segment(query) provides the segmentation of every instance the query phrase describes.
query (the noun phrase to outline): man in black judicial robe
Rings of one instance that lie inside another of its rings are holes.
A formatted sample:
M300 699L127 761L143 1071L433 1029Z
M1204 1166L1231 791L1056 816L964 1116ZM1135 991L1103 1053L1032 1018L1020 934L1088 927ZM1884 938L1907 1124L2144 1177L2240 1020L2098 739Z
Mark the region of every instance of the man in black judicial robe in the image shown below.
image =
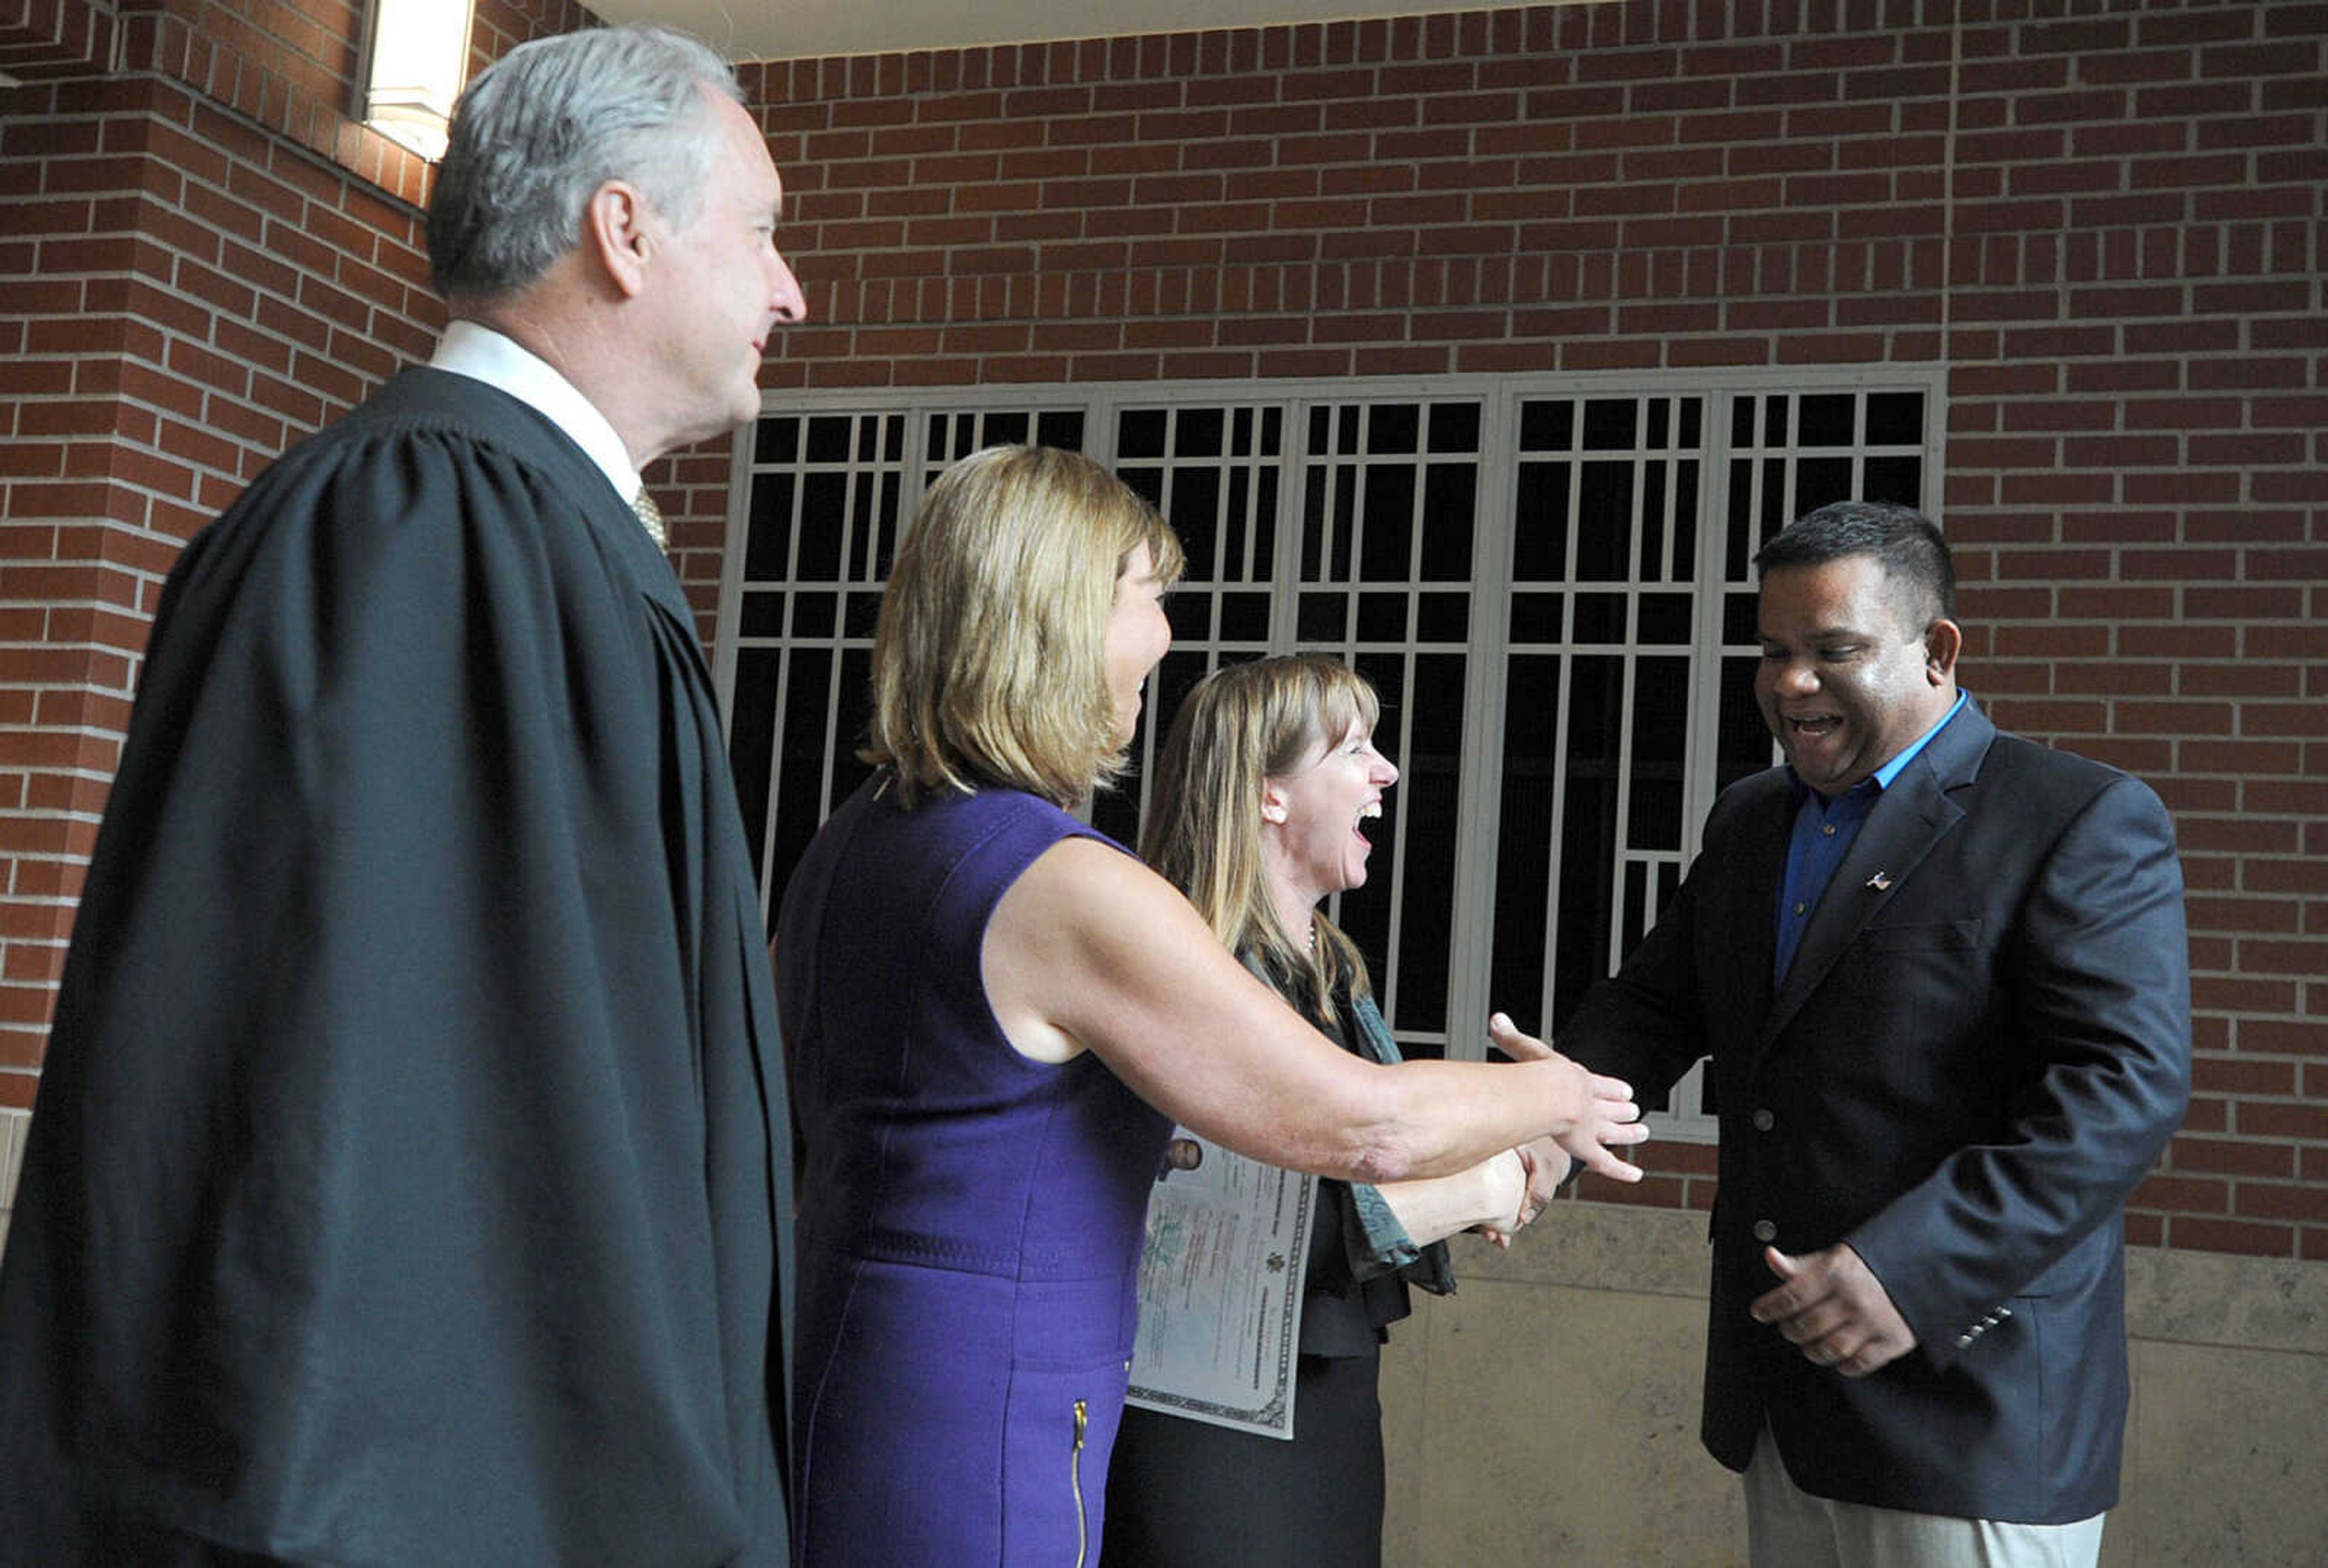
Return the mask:
M287 454L187 549L163 596L127 742L78 914L0 1287L0 1563L774 1564L785 1561L777 1235L790 1218L790 1151L763 923L690 606L622 488L639 463L756 413L757 361L774 324L805 313L771 235L782 187L725 64L693 42L640 28L546 39L511 54L465 97L430 218L431 260L456 319L437 367L407 371L351 417Z

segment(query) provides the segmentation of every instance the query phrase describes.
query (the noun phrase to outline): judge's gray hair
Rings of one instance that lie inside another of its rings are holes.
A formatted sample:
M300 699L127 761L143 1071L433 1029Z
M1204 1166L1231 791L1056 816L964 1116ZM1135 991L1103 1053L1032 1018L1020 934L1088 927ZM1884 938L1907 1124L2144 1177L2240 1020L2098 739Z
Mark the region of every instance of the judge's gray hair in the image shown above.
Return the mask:
M681 229L693 220L709 164L718 147L707 91L742 100L733 68L706 44L684 33L657 26L624 24L532 40L510 52L473 82L457 103L427 220L432 282L447 302L502 297L532 284L580 242L584 210L594 192L609 179L637 184L665 219Z

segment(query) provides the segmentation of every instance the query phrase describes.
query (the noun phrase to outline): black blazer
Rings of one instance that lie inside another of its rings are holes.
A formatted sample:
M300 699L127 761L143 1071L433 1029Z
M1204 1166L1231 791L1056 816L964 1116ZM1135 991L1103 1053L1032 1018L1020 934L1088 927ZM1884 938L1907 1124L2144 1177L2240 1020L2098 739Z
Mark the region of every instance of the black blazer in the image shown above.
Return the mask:
M1911 1511L2030 1523L2074 1522L2116 1502L2127 1392L2123 1300L2123 1204L2181 1122L2189 1088L2189 982L2182 882L2169 815L2150 788L2119 771L2004 734L1969 702L1883 793L1820 901L1781 989L1771 988L1774 908L1798 797L1783 767L1739 782L1716 802L1697 859L1671 906L1615 977L1590 992L1558 1039L1563 1051L1645 1090L1666 1084L1709 1054L1721 1130L1703 1438L1717 1460L1742 1470L1766 1420L1798 1484L1819 1496ZM1766 1241L1797 1255L1847 1241L1878 1275L1920 1341L1916 1349L1863 1380L1813 1366L1747 1309L1777 1282L1761 1259Z

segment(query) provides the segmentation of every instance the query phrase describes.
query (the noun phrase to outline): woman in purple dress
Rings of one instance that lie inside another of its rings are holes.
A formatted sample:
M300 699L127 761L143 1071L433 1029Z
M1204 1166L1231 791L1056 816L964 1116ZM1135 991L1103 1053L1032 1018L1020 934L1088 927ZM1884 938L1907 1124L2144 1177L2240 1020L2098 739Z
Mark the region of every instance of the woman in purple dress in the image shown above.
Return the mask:
M1447 1174L1544 1134L1585 1164L1623 1179L1635 1172L1610 1150L1643 1136L1629 1089L1526 1041L1523 1063L1374 1065L1343 1051L1234 961L1177 890L1066 812L1120 768L1146 679L1170 643L1160 597L1180 568L1179 545L1154 510L1091 460L1056 449L1002 446L964 458L932 486L897 556L876 633L868 781L822 828L785 890L776 943L777 981L802 1162L792 1466L795 1556L814 1567L1095 1563L1106 1464L1127 1382L1144 1204L1171 1122L1276 1165L1363 1182Z

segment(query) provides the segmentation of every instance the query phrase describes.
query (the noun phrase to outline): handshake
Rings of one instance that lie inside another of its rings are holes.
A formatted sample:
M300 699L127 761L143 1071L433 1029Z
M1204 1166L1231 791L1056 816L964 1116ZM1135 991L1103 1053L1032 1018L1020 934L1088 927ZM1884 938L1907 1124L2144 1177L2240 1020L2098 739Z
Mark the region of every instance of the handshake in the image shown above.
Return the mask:
M1639 1181L1642 1170L1613 1151L1649 1137L1629 1084L1567 1063L1577 1076L1580 1111L1566 1128L1505 1151L1454 1176L1385 1184L1378 1189L1410 1235L1418 1244L1461 1231L1475 1232L1499 1247L1507 1249L1517 1232L1534 1220L1579 1165L1619 1181ZM1491 1043L1515 1061L1554 1060L1558 1055L1547 1043L1518 1029L1507 1015L1498 1012L1489 1019Z

